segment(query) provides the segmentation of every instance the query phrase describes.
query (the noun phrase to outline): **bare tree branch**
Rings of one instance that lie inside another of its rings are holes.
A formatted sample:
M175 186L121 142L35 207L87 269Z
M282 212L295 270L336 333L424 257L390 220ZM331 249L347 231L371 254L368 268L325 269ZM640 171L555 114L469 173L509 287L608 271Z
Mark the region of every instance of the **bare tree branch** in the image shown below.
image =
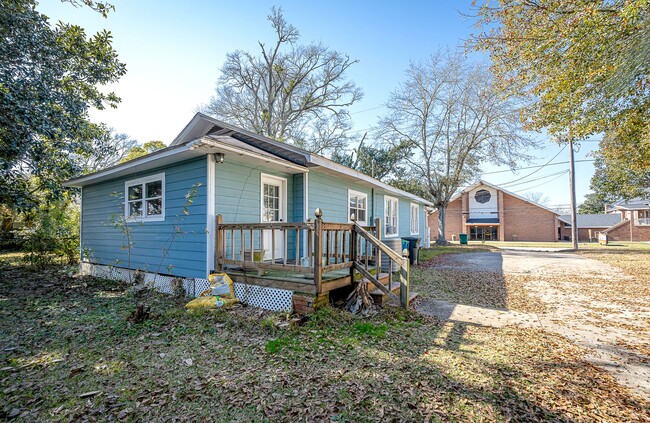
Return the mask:
M427 188L435 206L440 209L439 240L443 242L445 238L444 211L458 188L480 174L480 165L487 162L512 166L518 160L528 160L525 150L536 144L520 130L518 109L513 100L500 98L493 86L491 74L482 66L471 66L467 59L458 53L448 52L439 52L424 62L411 64L406 72L407 78L391 95L386 106L390 112L380 120L377 136L388 144L395 146L406 141L410 142L413 154L404 158L415 175Z
M257 57L248 52L236 51L227 55L226 62L222 68L215 95L202 111L226 121L277 140L290 142L320 154L324 154L347 144L347 133L351 127L350 120L345 109L362 98L362 91L346 78L347 70L358 61L320 44L298 45L299 31L285 21L281 9L273 7L268 18L274 30L276 38L272 44L259 41L260 53Z

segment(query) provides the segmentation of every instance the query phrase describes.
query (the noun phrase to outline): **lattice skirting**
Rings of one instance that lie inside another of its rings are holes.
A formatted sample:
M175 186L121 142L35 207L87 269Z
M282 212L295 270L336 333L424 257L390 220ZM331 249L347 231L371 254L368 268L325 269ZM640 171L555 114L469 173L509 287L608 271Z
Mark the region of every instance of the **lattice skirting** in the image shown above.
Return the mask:
M239 283L234 283L236 297L240 299L242 303L272 311L292 311L292 301L293 291ZM136 271L118 267L82 262L79 268L82 274L128 282L135 280ZM174 277L145 272L143 272L145 284L161 292L168 294L173 293L172 284ZM190 297L195 297L209 287L209 281L204 278L181 278L185 292Z

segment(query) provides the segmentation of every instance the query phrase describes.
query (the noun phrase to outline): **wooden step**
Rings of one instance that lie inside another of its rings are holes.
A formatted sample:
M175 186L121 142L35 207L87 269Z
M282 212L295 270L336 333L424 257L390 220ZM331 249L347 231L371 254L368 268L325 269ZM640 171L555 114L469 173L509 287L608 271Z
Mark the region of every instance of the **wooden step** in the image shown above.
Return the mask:
M391 285L390 290L395 293L399 295L400 283L398 282L392 281L392 287ZM371 295L386 295L380 289L376 288L371 291L370 292ZM381 281L388 289L387 282L389 281L385 280L387 281Z
M389 296L377 288L370 292L370 294L376 304L382 304L390 300ZM400 282L392 282L392 283L389 289L396 295L399 296L400 288ZM386 286L388 288L386 280Z
M419 293L411 291L409 294L409 304L411 304L413 300L417 298ZM391 306L399 307L400 305L398 301L389 301L384 304Z

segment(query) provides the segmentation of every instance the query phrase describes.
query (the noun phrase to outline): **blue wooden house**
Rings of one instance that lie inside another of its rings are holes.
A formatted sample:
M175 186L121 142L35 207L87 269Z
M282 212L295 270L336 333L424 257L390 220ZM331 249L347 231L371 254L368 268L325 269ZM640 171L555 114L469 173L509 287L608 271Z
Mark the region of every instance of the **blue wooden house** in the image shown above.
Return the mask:
M355 275L374 279L391 291L391 275L403 265L402 238L415 237L425 246L429 241L425 208L429 205L426 200L318 155L238 128L198 113L166 149L66 182L66 186L81 187L81 233L82 267L89 272L108 268L122 272L137 269L154 278L180 277L186 280L203 281L212 271L227 271L239 286L272 288L306 296L308 306L320 300L330 291L354 283Z

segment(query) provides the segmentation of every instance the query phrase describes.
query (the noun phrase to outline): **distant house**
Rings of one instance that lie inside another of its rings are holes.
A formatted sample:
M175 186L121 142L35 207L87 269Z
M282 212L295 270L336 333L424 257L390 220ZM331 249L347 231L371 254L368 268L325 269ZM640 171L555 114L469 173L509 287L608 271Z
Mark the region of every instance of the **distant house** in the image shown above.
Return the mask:
M607 205L605 209L606 214L619 217L619 223L609 228L605 231L611 241L650 241L650 200L642 198L635 198L628 201L620 201L611 205Z
M611 227L621 222L621 218L620 214L599 214L577 214L578 241L598 241L598 234L604 232ZM560 240L571 241L571 215L562 215L558 218L560 226L559 230Z
M427 245L429 232L425 212L426 200L305 150L252 133L198 113L167 148L113 167L67 181L66 186L81 187L82 205L81 242L83 265L91 273L101 266L128 272L136 268L146 273L148 279L163 274L168 282L170 277L199 278L204 287L206 278L213 270L230 271L235 282L276 288L312 296L300 304L311 304L331 290L353 282L355 265L376 265L383 260L401 261L402 237L414 237ZM122 215L129 229L116 225ZM320 209L322 220L315 216L315 209Z
M448 241L458 240L461 233L468 234L470 240L513 241L539 241L544 242L557 241L559 234L559 213L555 211L502 188L482 180L466 188L453 197L446 211L446 237ZM434 211L429 217L429 226L431 230L431 239L437 239L438 217L438 211Z

